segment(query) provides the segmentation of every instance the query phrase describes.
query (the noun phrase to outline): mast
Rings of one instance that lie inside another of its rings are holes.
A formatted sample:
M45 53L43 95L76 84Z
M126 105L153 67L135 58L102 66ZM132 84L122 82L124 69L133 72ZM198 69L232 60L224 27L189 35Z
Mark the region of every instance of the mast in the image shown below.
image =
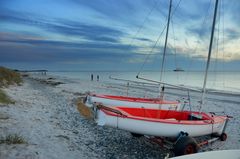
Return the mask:
M171 14L172 4L172 0L170 0L169 9L168 17L167 26L166 34L165 39L164 49L162 63L161 68L160 79L160 83L162 80L162 76L163 72L166 53L168 38L169 27ZM161 89L161 83L159 86L160 100L163 100L164 92L164 85ZM161 106L160 104L159 108L159 110Z
M171 14L172 2L172 0L170 0L169 11L168 15L167 28L166 32L165 41L164 49L162 63L161 68L160 79L160 83L162 80L162 76L163 70L165 59L167 44L168 40L168 36L169 26Z
M205 75L204 80L202 93L201 100L200 110L199 110L201 113L202 107L204 104L204 100L206 92L206 85L208 73L208 71L210 63L211 54L212 48L213 39L214 35L215 25L217 13L218 5L218 0L216 0L215 5L214 14L212 26L211 35L209 47L208 54L207 62L205 71Z

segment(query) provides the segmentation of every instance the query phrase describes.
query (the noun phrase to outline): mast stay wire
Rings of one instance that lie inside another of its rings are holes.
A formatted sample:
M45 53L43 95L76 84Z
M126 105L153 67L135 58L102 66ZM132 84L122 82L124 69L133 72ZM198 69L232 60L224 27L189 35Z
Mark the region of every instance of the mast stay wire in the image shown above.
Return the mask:
M171 21L172 26L171 24L172 27L173 37L173 41L174 47L173 45L174 53L174 58L175 68L177 69L178 68L177 57L176 41L175 32L172 18ZM177 70L177 83L179 83L179 74Z
M151 54L152 54L158 43L167 26L166 24L163 29L159 35L153 46L150 51L151 52L148 52L144 61L139 71L138 72L136 77L138 77L142 71ZM179 0L179 1L176 6L173 10L172 14L171 14L170 18L172 18L172 17L179 6L181 1L183 0Z
M201 26L201 30L199 35L198 33L198 37L201 38L201 36L203 33L203 29L205 25L207 20L210 13L210 9L212 2L211 0L210 0L207 10L206 14L203 20ZM188 54L188 57L190 60L189 64L187 68L188 68L186 72L187 72L185 77L185 81L187 81L188 78L192 67L193 62L193 58L190 57L190 54ZM192 54L195 54L197 51L199 47L200 43L200 42L198 39Z

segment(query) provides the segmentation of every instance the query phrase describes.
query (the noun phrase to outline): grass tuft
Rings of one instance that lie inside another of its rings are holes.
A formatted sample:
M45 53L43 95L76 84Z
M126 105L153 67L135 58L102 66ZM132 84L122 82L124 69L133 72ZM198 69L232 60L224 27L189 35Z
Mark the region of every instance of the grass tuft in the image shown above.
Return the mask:
M13 144L23 144L27 143L23 137L17 134L10 134L12 135L8 135L5 137L0 137L0 144L10 144L8 145Z
M3 67L0 66L0 88L7 87L10 85L16 84L19 85L22 83L22 79L20 74L14 71L7 68ZM0 89L0 103L7 104L11 104L15 102L13 101L8 97L4 91Z
M10 69L3 67L0 66L0 87L9 87L7 86L15 84L20 85L22 81L21 75L18 73Z
M15 102L10 99L3 90L0 89L0 103L5 104L14 104Z
M88 119L93 119L93 114L91 110L91 108L87 107L82 101L80 98L77 102L77 108L81 115Z

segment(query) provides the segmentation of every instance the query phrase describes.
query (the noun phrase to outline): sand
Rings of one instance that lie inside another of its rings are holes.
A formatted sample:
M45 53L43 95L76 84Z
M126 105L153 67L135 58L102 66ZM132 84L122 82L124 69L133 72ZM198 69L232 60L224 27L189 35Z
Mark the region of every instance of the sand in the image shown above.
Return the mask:
M122 130L97 126L93 120L89 120L80 115L77 108L77 99L81 98L88 92L113 94L118 95L126 95L127 91L125 84L118 84L84 80L80 81L72 79L63 78L48 76L41 76L36 75L24 78L24 83L20 86L11 86L5 90L10 97L15 100L15 104L5 105L0 105L0 133L2 137L9 134L20 134L27 142L27 144L20 144L12 145L0 144L0 159L20 159L25 158L42 159L89 158L164 158L169 151L149 142L142 138L133 138L130 133ZM202 109L205 111L210 111L227 114L234 117L230 120L226 130L228 137L227 142L218 142L210 146L205 150L228 149L240 149L240 94L221 92L209 93L207 105ZM128 90L128 93L133 96L145 96L158 97L157 88L143 88L138 85L131 85L131 89ZM180 90L166 89L165 98L172 99L184 100L183 98L187 94ZM197 105L200 94L196 92L191 92L191 104ZM193 107L195 110L197 107Z

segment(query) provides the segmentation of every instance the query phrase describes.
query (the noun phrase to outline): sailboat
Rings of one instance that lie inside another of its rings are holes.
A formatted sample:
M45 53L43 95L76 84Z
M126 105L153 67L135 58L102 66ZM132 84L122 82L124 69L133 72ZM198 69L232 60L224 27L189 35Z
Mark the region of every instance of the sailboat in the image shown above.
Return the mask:
M103 104L107 106L116 106L123 105L127 107L138 108L145 108L158 109L160 108L166 110L180 110L181 108L181 103L178 101L171 101L165 100L158 98L143 98L124 96L120 96L101 94L90 94L88 95L87 95L84 101L85 105L89 107L93 107L94 103L99 103Z
M158 98L141 98L125 96L118 96L102 94L88 94L84 100L84 104L89 107L94 107L92 106L96 103L100 103L107 106L111 106L115 107L116 106L123 105L127 107L136 108L148 108L153 109L172 110L178 110L178 111L182 109L181 103L178 101L172 101L164 100L162 95ZM168 26L169 28L169 19L168 21ZM162 88L162 92L164 90L163 86ZM166 45L167 39L165 42L165 46ZM163 51L166 52L166 49ZM168 33L168 28L167 30Z
M226 140L227 136L225 132L226 125L229 118L228 116L220 116L213 113L205 113L201 111L187 111L165 110L161 109L139 108L132 108L124 106L125 105L115 107L100 105L102 104L97 104L95 108L95 119L98 125L105 126L115 127L116 128L125 130L135 134L149 135L159 137L168 137L176 139L175 144L176 151L175 152L177 155L182 154L186 154L190 153L197 152L197 145L193 137L197 137L201 136L214 134L220 137L221 140ZM211 37L209 46L208 57L206 66L201 105L203 105L203 101L206 90L206 84L211 54L213 38L218 5L218 0L216 0L214 12L214 16L212 26ZM170 17L172 0L170 0L169 18ZM180 138L182 131L185 136ZM165 45L166 47L166 40Z

